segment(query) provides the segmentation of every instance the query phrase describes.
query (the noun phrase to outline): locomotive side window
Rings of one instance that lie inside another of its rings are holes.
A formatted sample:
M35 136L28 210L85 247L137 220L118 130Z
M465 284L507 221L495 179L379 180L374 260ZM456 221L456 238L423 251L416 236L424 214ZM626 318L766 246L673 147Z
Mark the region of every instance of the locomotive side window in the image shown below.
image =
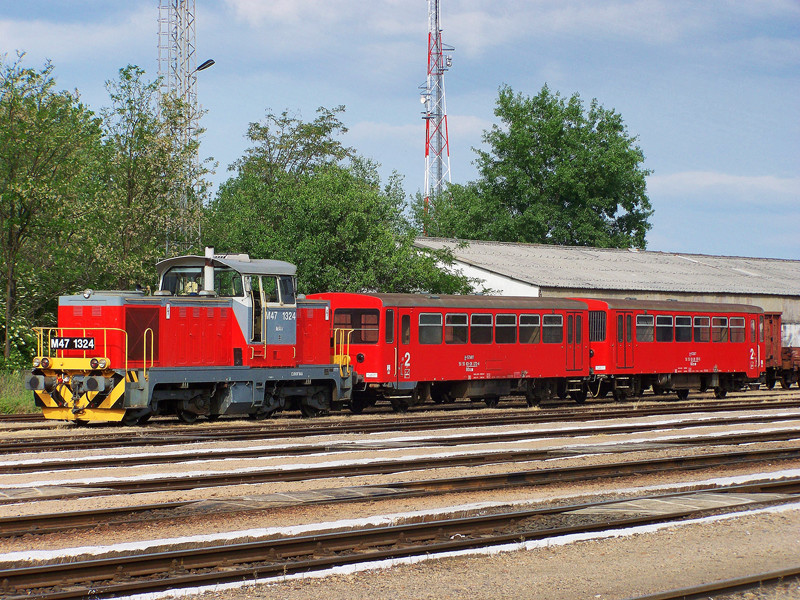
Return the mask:
M240 297L244 295L244 289L242 283L242 278L241 274L231 269L214 268L214 289L219 296L228 297Z
M543 320L542 341L545 343L561 343L563 340L563 315L544 315Z
M637 315L636 320L636 342L652 342L654 339L654 317L651 315Z
M660 315L656 317L656 341L661 342L673 342L673 317L666 315Z
M606 335L606 313L603 311L589 311L589 318L590 341L595 342L601 342L605 341Z
M470 339L473 344L492 344L492 329L493 319L491 314L473 314L471 316Z
M692 318L689 316L675 316L675 342L691 342L692 338Z
M728 342L728 321L727 317L712 317L712 340L715 342Z
M730 327L730 341L733 342L741 343L746 341L745 320L743 317L731 317L729 321Z
M468 339L468 320L466 314L447 314L445 317L445 344L466 344Z
M539 343L540 339L540 315L520 315L519 320L519 335L520 343L526 344Z
M419 321L418 340L420 344L441 344L443 331L442 326L442 314L438 313L421 313L419 316Z
M694 319L694 342L709 342L710 340L709 330L710 324L710 317L695 316Z
M517 316L514 314L498 314L496 317L495 342L499 344L511 344L516 343L516 334Z
M405 314L401 318L401 344L410 344L410 328L411 330L410 321L410 315Z
M272 276L262 276L258 277L265 302L270 303L278 303L278 291L276 278Z
M278 285L280 293L280 302L283 304L295 304L295 287L294 278L290 276L280 276L278 279Z
M337 309L334 313L333 327L341 329L352 329L353 332L350 338L351 343L356 344L377 344L379 337L379 311L376 309Z
M394 343L394 327L395 323L394 318L394 309L387 309L385 315L385 343Z

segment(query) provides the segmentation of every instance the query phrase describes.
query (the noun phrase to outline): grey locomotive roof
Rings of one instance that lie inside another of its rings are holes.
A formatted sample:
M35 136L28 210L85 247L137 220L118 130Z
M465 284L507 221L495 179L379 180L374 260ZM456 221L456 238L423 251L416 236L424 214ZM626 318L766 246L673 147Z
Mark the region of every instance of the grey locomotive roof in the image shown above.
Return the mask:
M473 241L462 242L457 240L419 237L416 241L416 247L433 249L450 248L458 261L489 272L540 287L603 290L741 294L763 294L783 296L800 296L800 261L792 260L718 256L662 252L514 243Z
M236 254L234 255L215 255L212 260L214 265L228 267L245 275L296 275L296 266L285 261L262 259L250 259L247 254ZM175 266L204 266L206 260L205 256L189 255L162 260L156 266L159 277L168 269Z
M437 308L463 308L497 310L527 309L542 310L558 309L575 310L586 309L586 304L576 300L560 298L522 297L508 296L452 295L380 294L375 293L366 295L380 299L385 306L406 307Z

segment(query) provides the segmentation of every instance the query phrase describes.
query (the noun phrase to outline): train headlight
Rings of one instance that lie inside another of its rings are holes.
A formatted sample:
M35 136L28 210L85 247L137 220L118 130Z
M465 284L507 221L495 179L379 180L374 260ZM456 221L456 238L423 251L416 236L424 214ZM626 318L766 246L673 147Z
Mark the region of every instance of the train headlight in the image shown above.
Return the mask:
M49 368L51 363L50 364L50 359L46 357L45 357L41 359L41 367L45 369Z
M94 370L98 368L99 364L99 360L96 358L92 358L90 361L90 368Z
M104 369L108 366L108 361L104 358L100 359L99 360L99 368Z
M41 362L40 358L38 357L37 357L33 359L33 366L34 368L38 368L40 366Z

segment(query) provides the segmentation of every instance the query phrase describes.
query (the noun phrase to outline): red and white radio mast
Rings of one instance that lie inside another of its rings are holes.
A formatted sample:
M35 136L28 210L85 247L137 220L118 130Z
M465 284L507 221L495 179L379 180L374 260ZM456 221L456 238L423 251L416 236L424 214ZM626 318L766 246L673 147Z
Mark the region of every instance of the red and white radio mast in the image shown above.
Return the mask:
M444 74L452 64L452 58L444 53L452 52L455 48L442 44L439 22L439 0L428 0L428 66L426 83L419 88L422 90L421 101L425 106L423 114L426 132L425 155L425 172L424 195L426 213L430 197L437 197L441 194L444 182L451 182L450 170L449 147L444 80Z

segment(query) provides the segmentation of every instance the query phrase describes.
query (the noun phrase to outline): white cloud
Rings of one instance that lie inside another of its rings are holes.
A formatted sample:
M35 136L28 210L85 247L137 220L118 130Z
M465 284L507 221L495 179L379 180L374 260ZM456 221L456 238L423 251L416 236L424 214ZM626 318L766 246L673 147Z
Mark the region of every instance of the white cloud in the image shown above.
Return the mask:
M756 197L769 197L775 201L796 202L800 201L800 177L779 177L771 175L756 176L738 175L708 171L689 171L666 175L651 175L647 180L649 193L673 196L695 195L702 193L727 194L733 199L740 199Z

